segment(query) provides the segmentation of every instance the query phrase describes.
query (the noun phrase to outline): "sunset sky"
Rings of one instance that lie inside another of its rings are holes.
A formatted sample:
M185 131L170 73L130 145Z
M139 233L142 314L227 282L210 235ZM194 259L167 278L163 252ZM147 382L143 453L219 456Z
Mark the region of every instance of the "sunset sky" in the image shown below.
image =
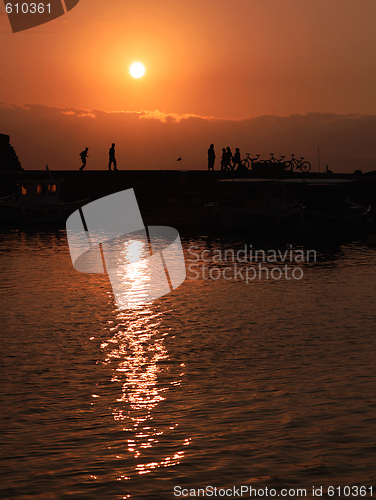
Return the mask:
M266 115L287 116L322 113L342 123L340 115L376 115L376 2L372 0L178 0L138 0L132 3L121 0L80 0L78 5L60 19L13 35L2 4L0 15L0 103L0 132L9 134L25 168L33 168L48 155L43 146L27 141L25 128L18 120L20 110L29 104L29 118L44 105L45 121L35 114L35 129L41 138L53 127L62 134L60 144L55 145L57 157L64 159L64 166L57 161L55 168L76 168L76 149L92 145L93 150L103 136L104 157L108 153L107 142L117 141L118 158L132 147L126 139L138 126L139 144L149 151L159 147L159 124L146 125L145 115L138 115L132 129L124 122L121 129L109 118L120 118L118 112L152 112L152 122L168 119L175 123L175 131L170 131L171 147L159 153L169 160L162 167L160 157L153 166L136 161L134 152L128 154L133 163L126 168L177 168L171 159L177 154L187 158L187 168L206 168L206 151L209 143L222 138L226 143L215 143L218 157L221 148L228 145L255 153L291 154L290 147L294 147L296 154L312 159L317 150L317 141L325 142L325 127L315 125L316 134L309 143L310 127L301 145L292 136L283 144L273 142L273 122L270 138L267 127L258 143L246 142L247 128L254 118ZM358 158L376 158L372 145L354 140L353 149L346 154ZM88 112L77 126L81 132L71 138L63 133L69 109L72 117ZM197 150L192 151L197 122L188 123L192 115L208 122ZM341 155L341 128L337 128L335 145L330 143L322 152L329 158ZM147 69L141 79L132 78L128 67L135 61L141 61ZM369 116L369 128L359 130L358 137L371 136L375 130L375 118ZM91 168L102 168L99 152L92 155ZM244 120L241 134L234 136L234 120ZM178 130L181 119L187 121L184 140ZM295 118L290 116L292 131L299 127ZM90 120L103 120L98 126L86 125ZM75 137L85 144L71 144ZM105 137L109 129L113 132L112 137ZM219 121L223 130L218 134ZM72 165L66 164L71 156Z

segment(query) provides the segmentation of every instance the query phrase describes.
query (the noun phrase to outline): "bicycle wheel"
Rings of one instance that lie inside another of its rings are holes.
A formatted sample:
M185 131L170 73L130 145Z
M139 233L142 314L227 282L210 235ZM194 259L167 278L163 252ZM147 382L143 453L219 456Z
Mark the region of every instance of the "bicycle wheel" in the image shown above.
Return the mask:
M305 173L309 172L311 169L311 165L310 163L306 161L307 162L303 162L300 166L301 171Z
M241 163L242 163L243 168L247 168L245 169L249 170L250 164L249 160L247 159L243 159Z

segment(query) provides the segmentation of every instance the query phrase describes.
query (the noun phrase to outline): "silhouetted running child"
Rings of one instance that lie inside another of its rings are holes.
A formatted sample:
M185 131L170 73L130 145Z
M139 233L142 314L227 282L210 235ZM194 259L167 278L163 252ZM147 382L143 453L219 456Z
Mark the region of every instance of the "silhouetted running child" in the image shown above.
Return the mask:
M208 170L214 170L215 159L216 157L215 153L214 146L215 145L211 144L208 150Z
M236 150L235 154L232 159L233 163L232 169L235 170L235 166L237 165L237 169L240 170L241 170L241 164L240 149L238 148L236 148Z
M118 170L116 165L115 150L115 143L112 143L112 147L109 150L109 164L108 169L111 170L111 164L115 165L114 166L114 170Z
M85 168L86 164L86 160L88 157L88 147L86 147L84 151L83 151L78 155L80 156L82 161L82 166L78 169L81 171Z
M222 148L221 165L221 171L226 170L226 157L227 159L226 149L224 148Z

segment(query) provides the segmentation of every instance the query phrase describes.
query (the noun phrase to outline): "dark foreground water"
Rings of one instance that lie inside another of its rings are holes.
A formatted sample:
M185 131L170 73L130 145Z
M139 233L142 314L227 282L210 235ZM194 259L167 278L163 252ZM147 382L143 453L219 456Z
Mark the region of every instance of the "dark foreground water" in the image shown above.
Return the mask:
M376 495L376 374L375 355L376 251L361 244L344 244L330 251L318 251L317 262L302 262L303 279L256 279L247 284L242 276L231 277L234 262L213 262L214 250L242 249L245 242L202 237L183 239L188 259L196 260L188 245L195 245L199 260L188 274L189 279L174 292L149 304L125 311L116 310L107 276L80 274L72 268L64 231L30 233L11 231L0 235L1 324L0 349L1 404L0 409L0 499L49 499L172 499L190 495L237 498L243 485L243 497L249 497L249 487L257 490L256 498L276 496L293 498L312 495L312 487L321 488L326 498L329 486L335 486L334 497L370 497Z

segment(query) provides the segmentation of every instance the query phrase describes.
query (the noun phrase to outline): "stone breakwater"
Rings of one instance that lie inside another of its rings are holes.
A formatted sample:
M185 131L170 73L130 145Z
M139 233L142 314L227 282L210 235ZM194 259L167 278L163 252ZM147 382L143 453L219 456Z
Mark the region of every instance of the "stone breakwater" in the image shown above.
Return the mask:
M235 183L239 178L237 172L228 172L197 170L184 171L158 170L127 170L115 172L111 171L74 171L70 170L60 171L26 171L0 172L0 197L10 195L16 192L16 184L27 179L46 179L50 175L55 179L64 179L60 197L65 201L73 201L87 198L94 200L121 190L133 188L135 192L141 212L147 214L157 213L162 214L185 214L193 212L209 202L220 202L219 179L234 179ZM356 176L351 174L335 174L333 179L349 179L354 181L351 185L351 200L364 206L372 205L372 212L376 214L376 173L371 173ZM311 172L307 174L284 172L282 178L327 179L327 174ZM253 172L246 172L248 178L256 178ZM276 176L266 175L265 178L276 178Z

